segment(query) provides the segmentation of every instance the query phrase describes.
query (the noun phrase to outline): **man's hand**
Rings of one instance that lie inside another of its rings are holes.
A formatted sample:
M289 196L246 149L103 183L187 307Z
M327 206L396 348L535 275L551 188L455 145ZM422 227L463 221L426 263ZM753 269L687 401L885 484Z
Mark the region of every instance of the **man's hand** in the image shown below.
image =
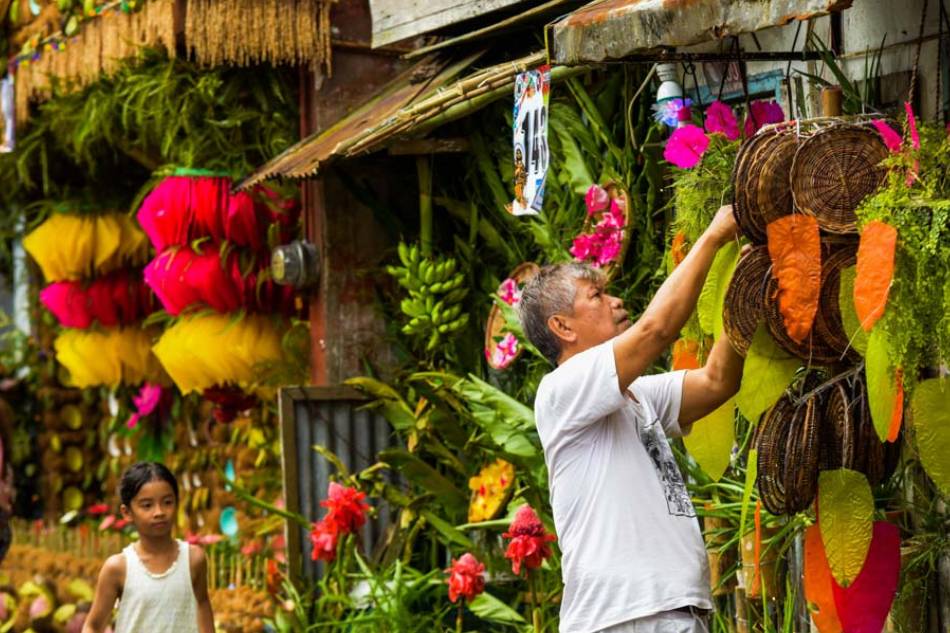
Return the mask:
M719 246L723 245L738 238L739 228L735 218L733 207L731 204L720 207L705 232L713 242Z

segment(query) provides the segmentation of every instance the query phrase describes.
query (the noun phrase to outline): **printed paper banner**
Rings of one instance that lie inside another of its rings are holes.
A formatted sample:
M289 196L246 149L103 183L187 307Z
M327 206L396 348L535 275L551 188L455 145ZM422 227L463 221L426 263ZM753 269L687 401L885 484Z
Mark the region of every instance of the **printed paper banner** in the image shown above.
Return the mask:
M15 109L14 98L14 87L12 77L8 76L0 81L0 112L3 116L0 120L0 153L7 153L14 151L15 141L15 126L14 113Z
M549 150L547 137L548 125L548 107L550 91L550 66L543 66L538 69L524 72L517 76L515 84L513 119L514 177L515 198L510 208L513 215L535 215L540 212L543 200L545 180L549 164Z

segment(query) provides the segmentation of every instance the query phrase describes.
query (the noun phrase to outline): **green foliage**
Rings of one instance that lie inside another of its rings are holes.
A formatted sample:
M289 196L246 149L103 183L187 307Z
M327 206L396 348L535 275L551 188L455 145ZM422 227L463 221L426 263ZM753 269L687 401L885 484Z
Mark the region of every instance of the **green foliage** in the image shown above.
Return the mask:
M894 277L884 315L874 328L885 331L893 365L903 367L906 387L913 388L920 367L937 365L950 357L950 228L950 143L943 128L923 124L920 129L922 144L920 151L909 150L886 160L889 173L886 183L876 194L865 199L857 212L862 225L873 220L883 221L897 229L898 238ZM918 174L910 184L908 174Z
M673 231L682 232L688 245L694 243L708 226L719 207L725 204L730 204L732 199L732 171L740 141L730 141L720 134L711 134L709 146L700 163L695 168L674 171L672 204L675 210Z

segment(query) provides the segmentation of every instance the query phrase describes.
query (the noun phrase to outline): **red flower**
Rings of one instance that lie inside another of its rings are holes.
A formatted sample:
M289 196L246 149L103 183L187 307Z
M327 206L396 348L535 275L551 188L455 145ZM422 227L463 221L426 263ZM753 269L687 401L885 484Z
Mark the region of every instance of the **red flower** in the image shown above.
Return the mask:
M87 513L94 516L105 514L110 511L110 506L105 503L101 503L90 505L87 509Z
M267 591L272 597L276 597L280 590L282 580L282 576L276 560L272 559L268 559L266 562L266 587Z
M555 536L548 534L534 510L527 504L521 507L517 512L514 520L503 537L511 539L504 556L512 561L512 570L515 575L520 574L522 564L528 569L538 569L544 561L552 555L551 549L548 543L555 541Z
M333 523L339 532L349 534L358 530L366 521L365 511L370 507L363 501L366 495L350 487L343 486L335 482L330 482L328 489L328 499L319 504L329 510L324 520Z
M449 589L449 598L454 604L460 596L470 601L479 594L483 592L485 587L485 581L484 576L485 566L481 563L470 553L465 553L458 559L453 559L451 567L444 571L449 575L447 582Z
M330 562L334 560L336 555L337 542L339 534L338 527L331 521L327 519L330 517L326 517L322 520L313 524L310 533L310 538L312 546L312 560L322 560L326 562Z

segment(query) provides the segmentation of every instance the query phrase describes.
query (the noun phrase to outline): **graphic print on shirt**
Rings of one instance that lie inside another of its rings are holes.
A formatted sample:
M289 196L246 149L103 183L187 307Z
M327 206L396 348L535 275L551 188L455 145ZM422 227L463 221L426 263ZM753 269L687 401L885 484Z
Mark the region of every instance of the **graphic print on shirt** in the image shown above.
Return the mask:
M685 483L673 456L672 452L658 420L654 420L651 424L643 426L641 437L645 448L653 463L659 477L670 514L675 516L696 517L695 510L686 488Z

